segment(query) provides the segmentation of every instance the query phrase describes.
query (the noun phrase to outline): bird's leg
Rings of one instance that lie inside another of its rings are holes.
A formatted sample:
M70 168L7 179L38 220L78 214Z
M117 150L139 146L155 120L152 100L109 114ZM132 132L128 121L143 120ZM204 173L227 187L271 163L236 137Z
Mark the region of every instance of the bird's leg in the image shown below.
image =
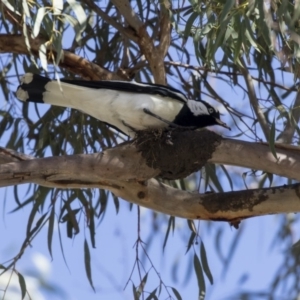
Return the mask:
M131 131L136 133L138 130L137 130L128 124L124 121L122 120L123 125L131 130Z
M145 108L143 110L146 114L150 115L163 122L169 125L170 126L174 126L176 127L177 125L164 119L165 118L162 118L159 116L151 112L149 109Z
M189 130L194 130L198 127L192 126L184 126L178 125L163 118L151 112L149 109L145 108L143 110L146 114L150 115L167 124L172 127L176 128L187 129L185 130L191 129Z
M144 108L144 111L145 113L150 115L162 121L163 122L164 122L170 126L177 128L182 126L179 126L160 117L153 113L149 110L146 108ZM173 144L172 140L171 131L168 131L167 134L165 143L172 146Z

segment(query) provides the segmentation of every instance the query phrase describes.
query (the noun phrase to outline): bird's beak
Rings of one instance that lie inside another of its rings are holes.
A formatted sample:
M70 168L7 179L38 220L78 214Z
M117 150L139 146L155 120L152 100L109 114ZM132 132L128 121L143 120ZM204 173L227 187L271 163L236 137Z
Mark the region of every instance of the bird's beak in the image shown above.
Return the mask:
M215 118L217 119L215 119L217 124L230 130L232 129L227 125L227 124L223 122L219 119Z

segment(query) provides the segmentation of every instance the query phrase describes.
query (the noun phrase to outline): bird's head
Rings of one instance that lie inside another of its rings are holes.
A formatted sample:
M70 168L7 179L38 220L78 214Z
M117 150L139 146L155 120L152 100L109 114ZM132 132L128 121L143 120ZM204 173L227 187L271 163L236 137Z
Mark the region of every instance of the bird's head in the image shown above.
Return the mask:
M206 117L207 123L208 122L209 122L206 126L215 125L219 125L230 130L232 129L225 123L221 121L219 111L208 103L204 101L188 100L187 105L194 116L197 117L201 118ZM209 118L208 120L207 118L208 116Z

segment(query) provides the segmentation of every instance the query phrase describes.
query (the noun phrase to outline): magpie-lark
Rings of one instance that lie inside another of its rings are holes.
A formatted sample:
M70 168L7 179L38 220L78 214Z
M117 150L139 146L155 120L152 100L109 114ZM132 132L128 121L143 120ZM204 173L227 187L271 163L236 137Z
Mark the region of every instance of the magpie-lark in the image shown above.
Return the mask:
M115 127L124 133L132 137L135 135L135 131L150 129L163 128L171 126L198 128L214 125L219 125L224 127L230 129L225 123L221 121L219 112L209 104L203 101L190 100L178 90L174 88L161 85L119 81L89 81L60 79L60 82L36 74L28 73L21 78L21 83L16 92L17 98L23 101L28 101L38 103L45 103L65 107L75 108Z

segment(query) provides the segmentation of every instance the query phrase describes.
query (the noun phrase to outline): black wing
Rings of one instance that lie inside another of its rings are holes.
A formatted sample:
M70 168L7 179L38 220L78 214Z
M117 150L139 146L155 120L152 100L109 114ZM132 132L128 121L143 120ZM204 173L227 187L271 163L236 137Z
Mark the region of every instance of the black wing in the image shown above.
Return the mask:
M173 98L181 102L187 102L186 96L180 91L172 87L156 84L150 84L133 82L119 81L92 81L76 80L61 79L61 81L67 83L84 87L98 89L108 89L121 91L125 92L147 94L160 95L160 96Z

